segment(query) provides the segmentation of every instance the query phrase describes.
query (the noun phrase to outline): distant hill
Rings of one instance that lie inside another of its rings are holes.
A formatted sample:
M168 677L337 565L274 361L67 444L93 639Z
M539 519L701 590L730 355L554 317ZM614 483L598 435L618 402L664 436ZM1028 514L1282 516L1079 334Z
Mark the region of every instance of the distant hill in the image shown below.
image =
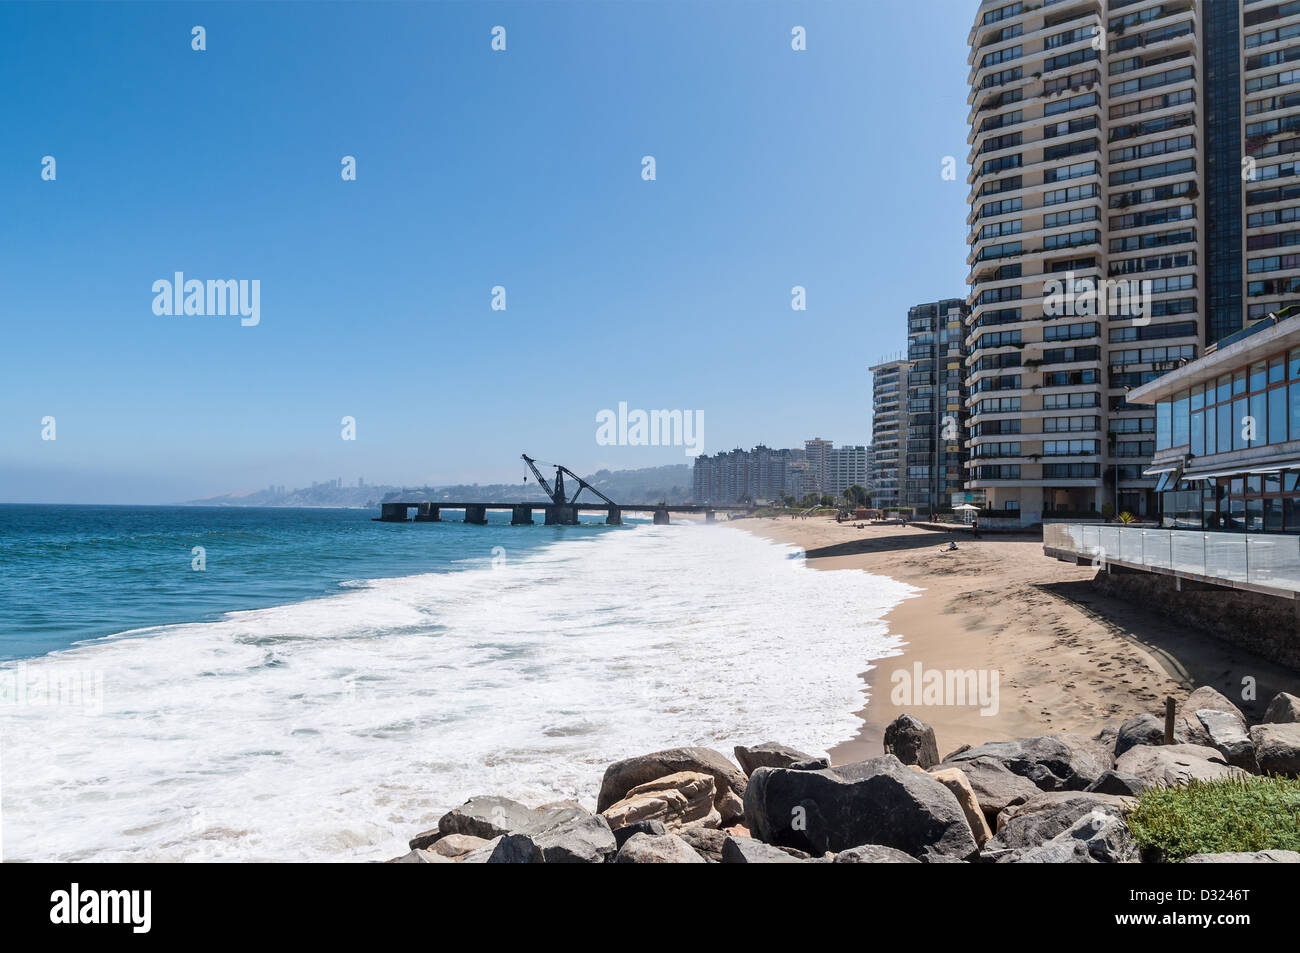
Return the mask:
M546 495L531 479L528 483L407 487L391 485L368 485L361 487L338 487L327 484L278 492L270 489L239 491L188 501L184 505L318 507L354 507L373 508L387 500L479 502L541 502ZM584 478L618 503L632 504L661 502L690 503L692 488L692 469L687 464L617 471L601 470ZM597 499L585 490L582 498ZM566 486L571 497L576 485ZM542 468L549 480L551 472Z
M679 464L659 467L617 471L601 470L583 478L618 503L639 504L662 502L675 503L690 503L692 488L692 470L690 466ZM545 499L544 493L531 478L528 483L448 486L412 488L402 488L385 495L385 500L480 502L539 502ZM566 480L566 490L571 497L577 485ZM582 499L597 500L594 495L585 490ZM550 480L551 472L542 467L544 473Z

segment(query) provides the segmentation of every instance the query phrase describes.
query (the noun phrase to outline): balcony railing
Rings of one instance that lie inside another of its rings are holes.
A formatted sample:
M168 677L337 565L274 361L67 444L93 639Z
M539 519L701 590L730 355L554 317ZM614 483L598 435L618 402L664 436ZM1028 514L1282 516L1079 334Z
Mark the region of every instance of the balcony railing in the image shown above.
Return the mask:
M1110 562L1158 571L1273 589L1300 592L1300 535L1276 533L1242 533L1116 526L1099 524L1047 523L1044 527L1044 548L1095 560L1098 566Z

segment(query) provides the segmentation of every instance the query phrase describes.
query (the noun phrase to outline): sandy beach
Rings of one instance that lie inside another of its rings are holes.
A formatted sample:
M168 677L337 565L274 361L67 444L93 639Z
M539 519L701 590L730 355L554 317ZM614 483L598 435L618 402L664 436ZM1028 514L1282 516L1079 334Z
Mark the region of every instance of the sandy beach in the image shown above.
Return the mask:
M1248 712L1260 712L1276 691L1294 688L1296 674L1145 608L1097 593L1090 582L1097 570L1044 557L1040 537L987 536L975 541L966 530L949 533L908 526L838 524L832 519L739 520L731 525L804 549L809 567L825 570L863 570L923 589L885 616L891 632L903 638L902 655L877 661L875 670L863 673L870 691L859 734L830 750L833 763L845 763L881 754L883 728L905 710L934 726L941 756L963 745L1065 731L1094 733L1103 722L1141 712L1163 713L1163 699L1206 683L1217 688ZM891 698L896 670L914 671L917 662L926 670L979 670L998 673L997 712L982 715L980 705L896 704ZM1257 679L1258 708L1241 694L1245 675ZM952 537L958 540L958 551L944 551Z

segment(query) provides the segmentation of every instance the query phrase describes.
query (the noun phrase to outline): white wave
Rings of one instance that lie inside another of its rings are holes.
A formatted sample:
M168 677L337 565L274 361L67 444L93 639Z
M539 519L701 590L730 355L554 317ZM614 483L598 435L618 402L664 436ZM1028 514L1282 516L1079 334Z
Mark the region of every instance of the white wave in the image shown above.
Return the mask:
M26 664L26 676L102 677L102 714L85 705L0 705L0 763L6 860L373 860L403 854L407 838L474 793L500 793L533 803L573 797L592 807L604 766L619 758L677 745L730 746L773 739L819 753L856 732L868 661L898 653L880 618L913 587L858 571L809 571L798 551L725 527L647 525L556 544L492 567L377 581L326 598L230 615L218 622L161 627L79 646Z

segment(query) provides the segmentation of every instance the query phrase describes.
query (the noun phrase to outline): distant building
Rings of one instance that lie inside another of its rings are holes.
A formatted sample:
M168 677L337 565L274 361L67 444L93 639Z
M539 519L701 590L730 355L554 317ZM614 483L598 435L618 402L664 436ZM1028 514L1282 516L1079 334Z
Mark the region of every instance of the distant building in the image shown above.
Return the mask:
M969 310L963 299L950 298L911 307L908 313L908 357L905 447L903 453L901 504L926 514L949 505L953 492L961 490L965 482L968 453L965 448L967 416L965 374L965 318Z
M862 445L838 447L830 451L822 485L823 491L836 495L842 494L847 488L856 484L865 486L869 480L868 459L868 448Z
M761 444L748 451L739 448L710 456L695 457L693 477L693 499L697 502L727 503L747 501L778 500L791 496L800 499L810 494L839 494L855 483L865 485L870 478L867 447L860 445L835 448L831 441L815 438L806 442L803 449L772 449Z
M872 437L872 469L870 475L873 491L873 505L881 508L901 505L899 469L903 443L906 437L906 426L902 411L906 388L906 374L911 362L899 359L883 362L871 367L873 400Z
M775 449L760 445L747 452L739 448L710 456L700 455L695 458L693 474L693 499L698 502L726 503L765 500L778 500L788 495L787 476L790 463L804 460L803 450Z

